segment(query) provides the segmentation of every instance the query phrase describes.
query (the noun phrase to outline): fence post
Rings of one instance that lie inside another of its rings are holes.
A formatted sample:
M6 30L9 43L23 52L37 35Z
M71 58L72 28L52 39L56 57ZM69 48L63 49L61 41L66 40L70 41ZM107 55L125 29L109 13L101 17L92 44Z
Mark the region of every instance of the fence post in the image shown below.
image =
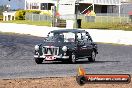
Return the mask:
M48 18L46 14L45 19L45 21L48 21Z
M108 22L108 18L109 20L108 16L108 12L107 15L107 24Z
M95 22L93 23L96 23L96 15L95 18Z
M126 22L125 15L124 13L124 22Z
M32 15L32 22L33 20L33 13Z
M127 23L129 23L128 18L127 16Z
M121 24L121 15L119 18Z
M113 24L114 22L114 16L112 16Z
M39 22L40 20L40 13L39 15Z
M102 23L102 15L101 17L101 25Z

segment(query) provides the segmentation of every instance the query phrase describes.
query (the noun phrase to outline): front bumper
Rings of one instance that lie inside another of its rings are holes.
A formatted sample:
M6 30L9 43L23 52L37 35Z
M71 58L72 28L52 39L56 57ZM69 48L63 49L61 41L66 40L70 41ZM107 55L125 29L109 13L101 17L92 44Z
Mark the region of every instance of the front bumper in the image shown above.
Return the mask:
M55 59L52 60L62 60L69 59L69 56L50 56ZM45 60L46 57L51 57L49 56L42 55L42 56L37 55L34 55L34 58L43 58Z

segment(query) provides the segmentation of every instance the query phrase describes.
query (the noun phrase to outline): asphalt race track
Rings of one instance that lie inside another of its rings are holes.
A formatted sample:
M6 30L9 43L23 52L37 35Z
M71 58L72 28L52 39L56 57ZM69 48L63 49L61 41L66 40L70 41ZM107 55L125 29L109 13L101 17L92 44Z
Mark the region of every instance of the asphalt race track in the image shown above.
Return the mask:
M99 49L99 54L97 55L96 62L92 63L88 62L88 60L86 59L78 61L77 64L69 64L58 62L44 62L44 63L39 65L35 63L33 57L34 49L34 45L39 43L43 42L43 38L31 36L29 35L7 34L0 34L0 79L19 78L29 78L44 77L67 76L75 76L77 73L77 69L80 65L85 68L86 72L90 74L95 74L99 73L101 74L108 73L106 74L117 73L121 74L123 73L132 74L132 46L128 46L112 44L100 44L98 45Z

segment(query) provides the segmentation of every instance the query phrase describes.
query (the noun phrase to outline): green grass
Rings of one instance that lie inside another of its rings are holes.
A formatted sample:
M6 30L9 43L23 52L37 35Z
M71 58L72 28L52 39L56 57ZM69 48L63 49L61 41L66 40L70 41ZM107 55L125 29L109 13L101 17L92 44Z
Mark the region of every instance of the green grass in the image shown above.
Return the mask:
M96 22L105 22L109 23L108 22L114 23L117 22L115 23L125 22L129 21L129 18L127 17L120 17L116 16L118 17L110 16L96 16L95 19Z
M130 24L126 23L101 23L87 22L82 22L82 26L80 26L84 29L104 29L115 30L119 30L132 31L132 22L131 24L129 23Z
M3 21L3 23L11 23L22 24L26 24L40 26L49 26L50 27L51 26L51 22L45 21L35 21L23 20L16 20L12 21Z
M86 22L86 18L82 15L78 16L79 19L82 19L81 27L84 29L102 29L115 30L119 30L132 31L132 23L130 19L128 18L130 17L126 17L112 16L96 16L95 18L95 22ZM74 27L75 29L75 25L74 23Z
M103 23L97 22L84 22L84 21L80 24L83 24L80 26L84 29L104 29L115 30L119 30L132 31L132 23L122 23L114 22L115 23L111 22L107 23L109 22L101 22ZM49 26L50 27L51 26L51 22L45 21L36 21L22 20L16 20L14 21L3 21L1 22L7 23L11 23L22 24L26 24L40 26ZM75 28L75 23L74 26Z
M1 14L0 16L0 21L4 20L3 19L3 16Z

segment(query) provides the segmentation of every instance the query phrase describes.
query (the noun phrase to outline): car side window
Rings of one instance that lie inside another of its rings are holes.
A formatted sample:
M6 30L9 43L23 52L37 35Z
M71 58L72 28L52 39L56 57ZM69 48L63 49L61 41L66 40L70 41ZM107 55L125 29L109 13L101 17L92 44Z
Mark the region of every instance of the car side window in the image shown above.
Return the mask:
M87 40L88 38L88 42L93 42L93 41L89 33L87 31L86 33L87 38L88 36Z
M86 42L87 44L88 36L87 38L86 33L82 33L82 38L85 44Z
M81 33L77 33L77 39L78 41L82 41Z
M82 36L82 33L77 33L77 41L79 45L84 45L85 44Z
M91 43L92 41L91 37L89 37L91 36L85 33L82 33L82 38L84 42L85 43L89 43L87 42Z
M88 42L92 42L91 38L89 36L88 38Z
M84 43L86 43L90 42L88 34L87 36L85 32L81 34L83 35L82 36Z
M84 40L86 36L85 33L81 33L82 40L83 38Z

